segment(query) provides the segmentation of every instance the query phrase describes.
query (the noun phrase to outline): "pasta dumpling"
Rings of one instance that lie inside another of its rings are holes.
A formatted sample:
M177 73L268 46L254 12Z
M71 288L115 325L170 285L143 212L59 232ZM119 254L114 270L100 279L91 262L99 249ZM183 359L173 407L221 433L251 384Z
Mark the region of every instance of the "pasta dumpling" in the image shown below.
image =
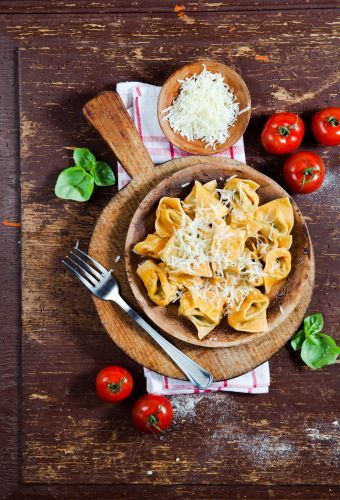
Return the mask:
M149 296L152 301L161 306L166 306L175 299L178 287L174 283L169 280L169 276L163 263L157 264L151 260L147 260L137 267L137 275L141 278L147 290Z
M254 220L244 219L246 220L232 220L230 224L231 229L232 228L237 228L244 229L246 232L248 238L253 237L251 236L256 236L259 231L262 227L260 223Z
M203 300L202 298L190 292L187 292L181 296L178 313L191 321L197 329L199 339L202 339L216 327L220 322L223 312L223 301L217 297L212 301Z
M279 281L287 277L291 269L291 255L289 251L284 248L279 248L270 251L266 256L265 261L266 264L264 269L265 275L264 279L265 289L266 293L269 293L273 285Z
M186 290L191 290L194 286L199 286L203 283L203 279L201 277L187 274L169 271L169 280L176 285L179 291Z
M166 245L168 240L167 238L162 238L156 234L148 234L145 240L136 244L134 247L134 251L138 254L144 256L155 258L155 259L160 258L160 253Z
M230 326L239 331L258 332L267 331L268 329L266 314L266 310L269 303L269 298L264 295L255 287L246 298L242 304L239 311L228 314L228 322Z
M225 216L229 212L228 208L224 205L210 192L199 182L197 180L195 183L196 192L195 215L201 214L203 212L208 217L215 218L221 218Z
M174 232L174 230L179 228L183 222L185 215L184 211L182 207L180 199L178 198L163 197L160 201L156 213L156 220L155 225L156 233L162 238L167 238L171 237Z
M194 217L195 213L196 203L196 185L197 181L196 181L194 186L189 194L183 201L183 205L184 211L190 215L190 216ZM216 197L216 195L215 191L217 187L217 182L216 180L212 180L202 186L208 191L208 192Z
M292 244L293 239L291 234L287 234L289 235L286 235L278 237L278 247L281 248L285 248L288 250L289 250Z
M233 193L233 207L231 216L231 220L243 220L247 218L253 218L254 210L258 207L259 203L259 197L255 191L261 186L253 181L245 179L241 179L236 177L228 180L224 188L226 190L231 190Z
M293 227L294 221L294 216L292 207L288 197L277 199L269 202L259 207L255 211L255 220L259 222L262 226L260 231L269 239L276 242L278 238L289 235Z

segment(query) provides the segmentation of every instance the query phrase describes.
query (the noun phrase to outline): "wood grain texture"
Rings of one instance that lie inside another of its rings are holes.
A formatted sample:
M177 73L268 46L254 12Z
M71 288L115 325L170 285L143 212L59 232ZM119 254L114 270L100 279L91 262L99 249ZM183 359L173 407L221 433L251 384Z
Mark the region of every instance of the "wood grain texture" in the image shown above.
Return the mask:
M121 98L116 92L110 91L104 91L86 103L83 108L83 112L88 121L97 131L105 141L115 156L125 167L130 176L146 175L153 170L154 165L131 119Z
M98 190L89 204L77 205L54 199L53 188L58 171L72 163L65 146L88 146L102 159L113 162L105 145L82 119L81 108L90 97L120 81L139 80L159 84L179 65L199 57L217 57L240 71L252 94L254 113L245 137L247 162L281 183L281 158L268 157L260 148L258 134L267 115L277 109L295 109L307 120L316 108L333 104L337 95L337 63L334 59L337 13L333 10L296 10L303 5L294 3L294 12L196 12L194 25L188 25L171 14L131 14L100 15L93 6L91 14L78 15L77 6L58 6L52 1L48 5L77 15L10 15L0 17L1 32L19 46L21 83L18 91L21 109L22 196L24 204L26 277L31 286L25 311L23 366L23 448L24 460L22 496L28 494L52 498L111 497L114 490L132 498L168 488L178 494L202 493L217 498L236 492L249 498L332 498L340 493L333 485L338 483L338 415L336 365L317 372L306 369L288 347L280 350L271 363L272 386L269 395L254 397L231 394L192 397L192 408L184 410L186 398L172 398L177 407L174 430L157 441L134 433L128 419L132 401L117 407L103 406L97 399L94 389L95 374L105 363L123 364L132 371L137 383L135 396L145 390L142 371L114 346L101 327L88 293L60 270L60 261L79 236L85 246L97 218L115 190L111 188ZM307 219L316 255L316 286L309 311L325 314L327 333L338 337L339 309L337 151L316 146L308 134L304 145L324 157L328 171L327 181L320 192L307 197L294 196ZM7 364L0 364L1 371L11 382L19 335L18 316L9 304L17 304L18 290L14 288L8 295L2 324L6 325ZM9 395L5 387L5 423L8 438L0 440L6 447L1 474L7 482L19 472L9 468L17 459L16 443L8 422L17 423L15 418L6 416L13 409L12 390ZM6 206L17 210L17 171L12 164L5 192ZM19 270L18 255L14 253L12 267L7 264L7 244L0 263L2 275L7 268L14 279ZM10 104L11 85L4 83L3 94ZM23 1L6 3L22 13ZM28 10L32 4L47 12L42 2L24 2ZM269 55L269 63L255 60L255 54ZM313 7L335 5L310 1ZM3 121L3 130L14 130ZM33 482L43 485L29 486Z
M25 239L25 279L31 283L25 296L24 323L24 397L25 405L24 434L24 478L26 482L135 482L148 483L213 482L290 483L306 484L305 463L309 464L309 484L337 482L335 460L336 434L332 422L336 421L334 366L317 374L301 367L287 349L272 361L272 388L269 395L257 400L234 395L213 395L196 403L195 410L183 418L178 410L176 427L159 442L150 441L133 433L127 417L131 402L116 408L102 406L94 394L93 382L96 371L109 362L122 363L135 373L142 373L117 350L103 331L91 305L91 297L69 275L60 272L60 261L78 237L85 246L98 215L112 195L112 189L98 190L91 202L81 206L54 199L53 186L59 169L70 164L65 145L87 145L102 159L106 147L82 119L81 108L88 99L104 88L126 79L161 83L167 71L192 54L193 31L163 19L129 15L129 23L121 15L109 22L99 16L91 16L91 23L104 26L97 31L69 19L68 26L74 37L64 54L56 43L63 29L48 20L20 28L26 43L30 35L40 43L47 40L42 29L49 29L48 48L20 50L21 75L22 147L22 168ZM332 30L333 15L329 14L315 28L304 17L288 14L252 17L251 27L247 16L234 16L240 21L239 46L247 46L248 36L260 30L261 45L256 49L264 53L268 36L275 37L270 43L278 60L285 58L289 43L299 37L299 48L290 53L292 71L308 71L301 66L301 57L308 57L315 33L323 42L322 60L313 63L313 79L304 78L305 86L293 79L285 84L294 95L314 94L293 106L300 111L330 102L334 85L319 92L326 73L335 78L331 40L321 34ZM336 187L329 182L321 193L308 198L296 197L303 213L312 219L318 254L318 279L313 309L325 313L328 333L336 335L338 318L331 257L321 253L335 253L335 248L327 251L327 244L334 244L331 234L335 227L333 207L337 204ZM282 104L271 92L270 75L284 78L278 64L261 63L247 55L234 59L251 90L255 106L254 123L250 124L246 152L249 163L279 180L279 161L263 155L258 143L258 130L262 115ZM204 44L211 38L211 22L222 23L222 16L214 13L209 20L203 16L197 40ZM212 50L225 50L230 35L221 29ZM50 251L43 259L44 269L34 261L37 250L47 246ZM162 51L170 43L172 47L171 61L160 62ZM319 295L321 287L325 287L331 306ZM138 448L138 461L130 462L129 458ZM143 60L136 57L135 48L141 48ZM176 467L176 457L184 459L180 469ZM291 23L287 42L285 22ZM311 385L315 394L312 402L309 395ZM329 149L315 148L320 152L331 154ZM324 209L321 214L318 205L323 199ZM139 391L144 386L139 374ZM152 476L147 475L146 470L155 470Z
M18 174L19 170L18 148L19 144L19 131L17 125L18 114L16 88L18 81L17 53L14 45L0 38L0 64L2 75L0 82L1 129L0 138L0 168L2 179L1 185L7 189L0 189L0 344L0 363L1 371L0 394L0 425L1 429L0 450L0 498L4 498L13 491L12 486L16 484L19 478L19 409L21 404L20 377L19 367L21 362L20 355L21 338L20 333L20 268L21 232L20 228L4 226L2 222L6 220L20 223L20 203ZM7 83L12 81L13 85Z
M179 148L192 154L201 155L211 155L222 152L236 143L244 133L248 125L251 114L251 101L248 88L242 78L231 68L219 62L208 59L202 59L183 66L175 70L166 80L162 86L158 101L157 110L158 121L161 129L170 142ZM207 147L207 143L201 140L195 140L189 141L177 132L173 131L168 120L164 120L164 110L171 106L174 100L179 94L181 85L178 81L182 81L186 78L202 72L202 64L209 71L213 73L220 73L223 77L225 82L232 90L238 103L240 111L249 107L249 110L239 115L236 120L234 125L228 129L228 136L224 143L220 144L215 144L215 149L211 146Z
M76 498L87 499L99 498L103 500L115 498L136 500L137 499L149 499L158 496L163 499L199 499L206 500L211 498L220 500L240 498L253 500L258 499L264 500L271 499L281 500L294 499L307 500L339 499L340 487L318 486L271 486L261 485L255 486L245 485L231 486L209 485L138 485L79 485L55 486L47 485L27 486L20 489L16 496L17 500L32 500Z
M174 9L176 4L175 0L169 0L165 2L162 0L134 0L132 3L125 0L74 0L71 2L68 0L49 0L47 5L45 0L0 0L0 13L24 14L77 13L108 13L137 12L166 13L175 16ZM189 0L184 2L186 9L189 13L192 11L258 11L265 10L306 9L334 8L338 5L336 1L322 0L281 0L279 4L268 0L257 1L256 3L249 0L221 0L214 2L210 0L203 1L199 0Z

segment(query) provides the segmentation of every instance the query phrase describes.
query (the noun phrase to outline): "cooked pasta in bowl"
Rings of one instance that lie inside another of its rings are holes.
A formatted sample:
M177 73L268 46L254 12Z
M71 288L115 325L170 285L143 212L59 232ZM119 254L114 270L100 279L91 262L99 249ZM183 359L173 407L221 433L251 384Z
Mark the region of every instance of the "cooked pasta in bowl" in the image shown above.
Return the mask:
M294 309L301 288L308 278L306 270L310 255L310 241L307 228L297 207L284 190L273 180L243 164L230 160L231 166L221 159L221 166L197 165L175 173L154 187L142 201L132 219L125 244L125 266L129 283L134 295L145 314L165 332L187 342L208 347L224 347L242 344L274 331Z
M134 246L134 252L145 259L138 265L137 272L147 291L149 298L156 304L163 307L179 302L178 314L190 321L197 330L198 338L202 339L223 321L235 330L253 333L268 331L266 312L269 304L269 294L273 286L286 278L291 270L291 256L289 249L292 244L291 232L294 222L293 210L288 197L275 199L261 206L256 192L260 186L254 181L233 176L229 178L222 188L218 188L217 180L212 180L204 184L196 180L190 192L184 199L168 197L161 197L155 215L154 232L147 235L145 239Z

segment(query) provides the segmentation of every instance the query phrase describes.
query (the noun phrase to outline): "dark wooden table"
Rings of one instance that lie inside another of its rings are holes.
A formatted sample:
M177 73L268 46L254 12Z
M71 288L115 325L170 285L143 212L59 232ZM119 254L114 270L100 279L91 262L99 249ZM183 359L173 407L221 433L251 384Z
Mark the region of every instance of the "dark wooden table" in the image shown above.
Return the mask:
M21 270L20 259L22 249L20 229L0 224L0 374L0 497L35 498L302 498L339 498L339 407L336 392L339 386L337 365L316 372L305 367L287 346L270 361L272 384L268 395L250 396L229 393L175 397L176 417L172 430L158 438L136 434L128 419L132 400L114 407L101 404L94 391L95 373L108 362L126 365L137 379L136 396L145 390L142 370L115 347L100 324L88 293L60 269L60 259L78 237L87 245L97 217L116 190L109 188L100 190L88 204L65 203L54 197L53 188L58 170L71 164L67 146L87 146L114 165L114 159L80 114L82 106L90 96L123 80L139 80L159 85L173 68L199 57L214 57L238 69L247 83L253 99L253 116L245 137L247 163L280 181L282 160L265 155L260 146L259 131L267 115L280 108L299 112L307 122L315 109L336 103L338 87L337 14L335 1L292 0L252 2L248 0L186 1L187 17L176 17L173 0L108 0L88 1L0 0L1 50L1 154L0 220L21 221L25 225L24 257L31 265ZM320 193L295 198L308 222L316 255L316 284L310 311L324 313L327 332L339 339L338 260L338 194L336 149L317 147L308 132L304 146L322 154L328 168L327 179ZM26 285L21 322L21 275ZM267 63L256 56L268 56Z

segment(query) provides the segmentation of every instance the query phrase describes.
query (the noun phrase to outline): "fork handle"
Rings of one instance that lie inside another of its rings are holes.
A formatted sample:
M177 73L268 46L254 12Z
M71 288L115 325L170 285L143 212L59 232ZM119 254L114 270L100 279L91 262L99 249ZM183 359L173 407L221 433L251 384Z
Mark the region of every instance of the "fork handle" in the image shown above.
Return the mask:
M206 370L182 352L161 335L152 327L120 297L115 296L114 301L148 333L159 346L163 348L163 349L174 362L187 377L194 386L201 390L206 389L210 386L213 381L212 375Z

